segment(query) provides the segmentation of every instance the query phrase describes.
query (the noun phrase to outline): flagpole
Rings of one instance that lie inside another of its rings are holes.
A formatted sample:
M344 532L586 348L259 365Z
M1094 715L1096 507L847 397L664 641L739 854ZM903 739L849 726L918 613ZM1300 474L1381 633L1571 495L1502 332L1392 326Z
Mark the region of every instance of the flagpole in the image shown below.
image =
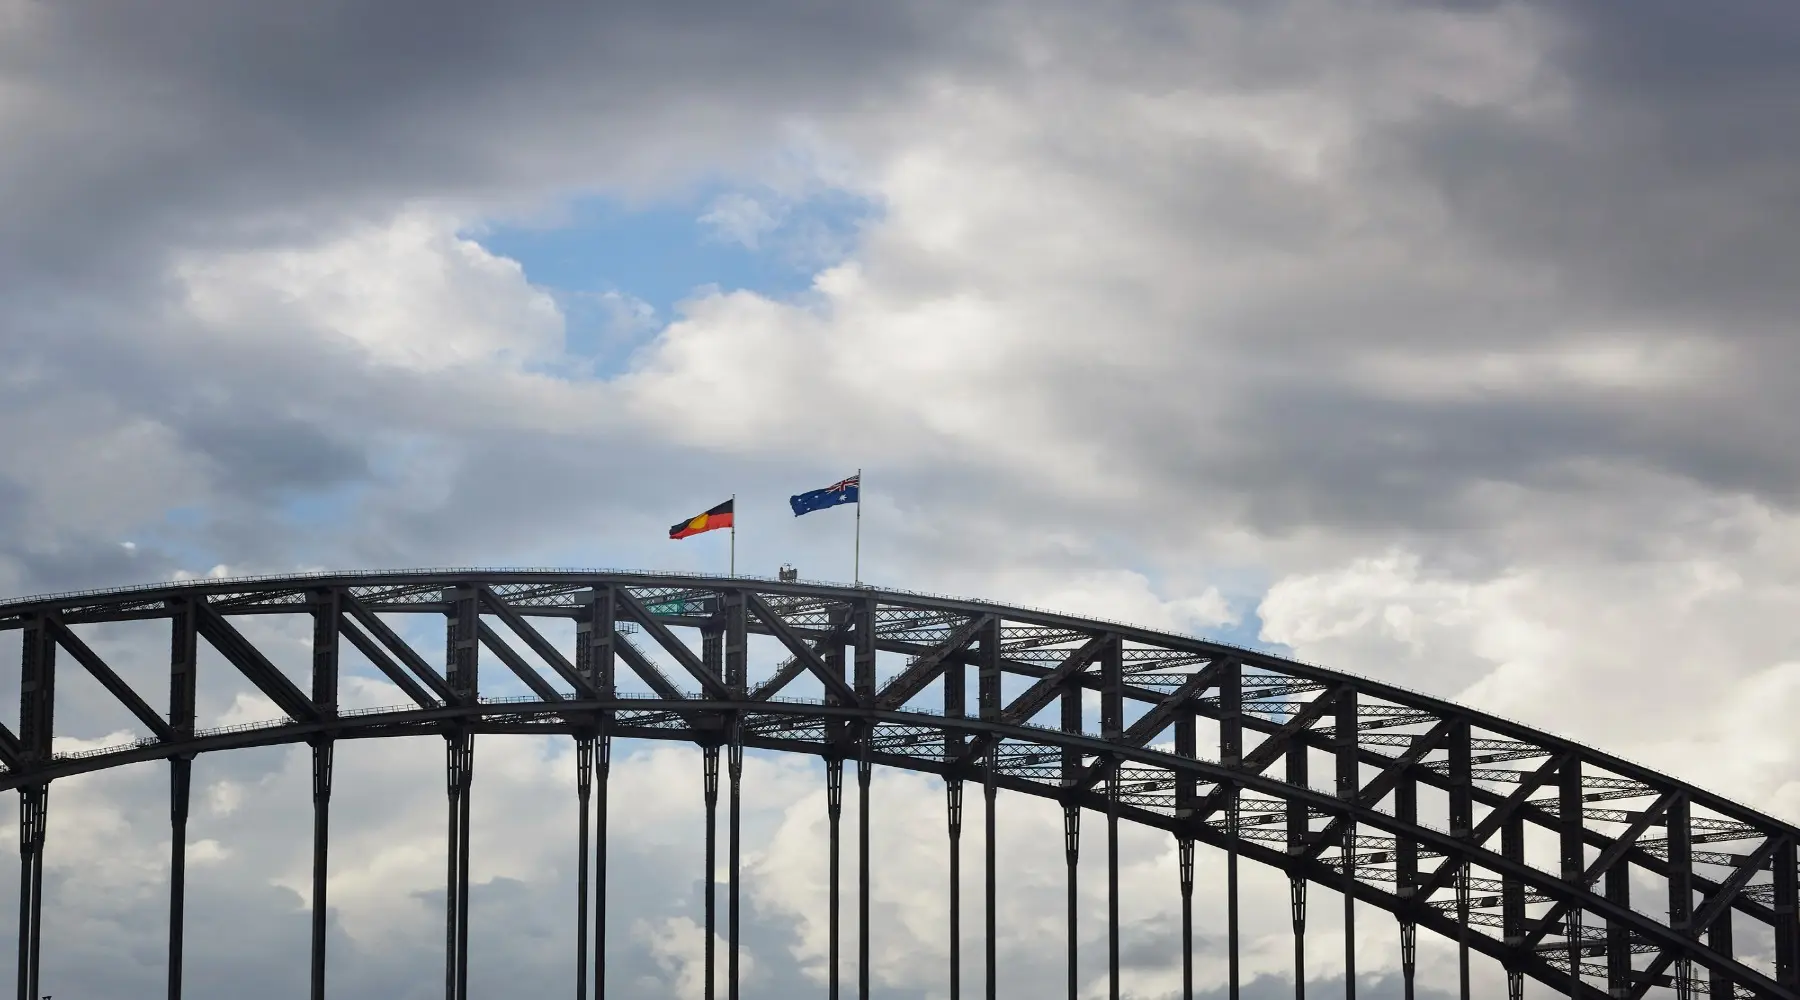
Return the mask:
M730 532L729 563L728 576L735 577L735 503L736 495L733 493L732 498L733 514Z
M858 497L856 505L855 532L855 539L853 551L853 586L860 587L860 535L861 513L861 481L862 471L860 467L857 471L858 489Z

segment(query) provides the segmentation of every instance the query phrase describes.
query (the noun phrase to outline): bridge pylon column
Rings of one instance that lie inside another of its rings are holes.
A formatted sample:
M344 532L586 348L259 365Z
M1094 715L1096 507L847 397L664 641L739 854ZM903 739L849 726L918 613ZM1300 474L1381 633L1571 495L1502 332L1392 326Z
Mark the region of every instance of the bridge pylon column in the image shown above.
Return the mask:
M859 898L858 905L859 942L859 1000L869 1000L872 979L871 944L871 860L872 744L877 732L872 721L861 727L857 769L859 789ZM848 616L851 627L852 688L857 700L864 705L874 705L877 693L876 602L872 599L859 599L851 603Z
M1396 841L1396 894L1405 904L1397 914L1400 926L1401 962L1403 1000L1415 1000L1416 940L1416 923L1408 909L1420 905L1417 899L1419 884L1418 860L1419 854L1417 841L1402 835ZM1394 792L1394 814L1401 823L1411 826L1417 823L1417 780L1409 777L1396 784Z
M961 879L960 844L963 816L963 783L961 777L946 778L948 845L948 914L949 1000L959 1000L961 981L961 912L960 891Z
M1121 1000L1118 827L1118 814L1122 760L1114 755L1102 761L1106 767L1106 802L1108 883L1107 890L1108 1000ZM1102 737L1110 743L1121 739L1124 732L1124 686L1122 638L1111 634L1100 652L1100 708Z
M1356 885L1356 823L1347 823L1343 841L1343 891L1345 951L1345 1000L1355 1000L1357 992L1356 971L1356 921L1354 889Z
M47 783L20 788L20 848L21 858L18 966L18 995L21 1000L38 1000L41 932L43 852L47 825Z
M1225 785L1226 840L1227 978L1227 1000L1240 1000L1241 959L1239 916L1239 871L1238 840L1240 829L1240 790L1234 783ZM1242 663L1234 658L1223 664L1218 678L1219 702L1219 760L1224 767L1235 768L1241 765L1242 745Z
M945 729L943 747L948 845L948 1000L960 1000L962 975L961 886L961 835L963 823L963 787L965 768L963 756L968 742L960 729ZM942 686L943 714L946 719L965 719L967 706L967 664L963 658L954 658L944 665Z
M53 620L47 616L29 616L21 642L19 731L12 768L25 770L50 761L53 750L57 642ZM40 968L43 855L47 821L48 781L20 786L19 838L21 859L19 933L17 963L20 1000L37 1000Z
M1290 908L1294 954L1294 1000L1304 1000L1306 992L1306 951L1305 947L1307 888L1306 878L1297 871L1289 874ZM1298 801L1290 800L1286 807L1287 849L1290 856L1298 857L1305 849L1310 839L1310 807ZM1287 782L1297 787L1306 787L1308 783L1308 759L1306 746L1291 742L1285 753Z
M728 823L727 966L727 995L730 1000L738 1000L740 988L741 821L741 782L743 766L743 716L741 711L727 716L727 764L729 787ZM720 653L726 685L734 699L745 699L748 694L747 635L747 600L744 591L733 589L719 595L719 615L722 625Z
M716 882L716 818L718 795L720 750L716 744L702 747L703 769L703 795L705 811L705 829L704 864L706 876L703 905L704 915L704 975L703 996L708 1000L713 1000L715 992Z
M607 882L608 792L610 768L612 709L601 709L593 714L593 727L584 734L591 743L591 763L596 790L593 857L594 885L592 897L583 892L583 914L591 900L594 912L591 941L592 1000L604 1000ZM602 702L616 698L617 620L616 594L611 586L599 585L575 594L577 612L575 673L588 683ZM579 743L578 739L578 780L580 775ZM583 977L578 972L578 989Z
M987 746L984 780L985 898L984 929L986 963L984 993L986 1000L996 1000L998 975L997 934L997 777L1000 766L999 739L989 739ZM1002 620L992 616L978 634L977 676L978 713L982 720L999 721L1002 711Z
M447 848L446 943L446 1000L466 1000L467 987L470 790L472 780L473 738L467 731L457 730L446 734Z
M1734 954L1731 914L1728 910L1718 916L1708 931L1708 944L1716 952L1731 958ZM1708 1000L1732 1000L1734 993L1730 980L1717 969L1708 969Z
M1462 1000L1471 1000L1471 973L1469 944L1471 909L1469 878L1469 865L1465 860L1458 871L1456 877L1456 905L1458 921L1459 981L1459 995Z
M1346 980L1345 991L1345 1000L1355 1000L1357 993L1356 932L1356 915L1354 890L1357 883L1356 824L1350 822L1346 827L1343 850L1344 856L1343 890Z
M328 927L328 867L331 790L335 742L330 735L318 735L311 739L314 814L311 905L310 980L310 1000L324 1000L326 993L326 943ZM310 594L313 623L312 652L312 703L324 718L336 717L338 713L339 641L343 607L338 592L327 589Z
M1417 925L1414 921L1403 919L1400 924L1401 946L1401 962L1404 1000L1414 1000L1415 992Z
M857 764L859 819L858 868L859 887L858 900L858 1000L869 1000L871 985L871 812L872 762L868 759L869 745L865 736Z
M1559 769L1557 815L1561 877L1566 882L1579 884L1585 880L1586 857L1583 837L1584 793L1581 764L1579 758L1571 758ZM1570 907L1565 918L1565 955L1569 970L1568 990L1571 1000L1578 1000L1584 991L1581 971L1583 915L1580 907Z
M312 870L310 1000L325 1000L326 944L328 925L328 867L330 812L335 742L329 738L319 738L312 746L314 820Z
M453 722L445 732L447 789L449 800L449 904L447 955L447 993L451 1000L468 1000L470 828L474 734ZM454 700L468 705L480 700L479 673L480 658L481 598L477 588L461 585L445 590L445 681Z
M1080 806L1066 802L1063 807L1066 877L1066 963L1067 995L1070 1000L1078 1000L1079 983L1078 966L1079 927L1078 922L1078 878Z
M578 840L577 883L578 899L576 927L576 1000L588 1000L587 980L588 968L588 924L590 905L590 893L589 889L591 792L594 749L594 738L588 735L581 735L576 740L577 795L578 799Z
M1617 921L1609 921L1606 925L1606 959L1608 996L1631 996L1633 971L1630 930ZM1625 908L1630 908L1630 870L1628 864L1620 863L1608 868L1604 877L1604 890L1608 900Z
M997 752L990 751L984 783L984 908L985 1000L997 1000L997 892L996 811L997 789L995 778L997 763Z
M851 730L842 718L827 718L824 724L825 741L829 749L825 757L829 848L829 903L827 1000L839 1000L842 976L841 961L841 824L843 800L843 768L846 748ZM831 636L823 643L823 657L827 671L841 681L846 679L848 643L843 630L852 621L852 609L847 606L834 606L828 610L827 618L832 628ZM827 705L841 705L847 702L828 686L825 700Z
M741 716L732 718L727 760L729 789L728 827L728 873L727 938L728 942L727 965L727 991L729 1000L738 1000L739 990L741 847L741 782L743 766Z
M1306 979L1305 964L1305 941L1307 894L1307 883L1303 877L1289 876L1290 898L1290 913L1293 937L1294 953L1294 990L1295 1000L1304 1000Z
M594 863L595 872L594 905L595 914L592 940L593 1000L605 1000L605 956L607 912L609 800L610 760L612 745L608 717L603 714L595 748L595 767L596 799Z
M1064 749L1061 754L1061 782L1070 797L1063 802L1066 878L1066 988L1068 1000L1078 1000L1079 986L1079 889L1078 872L1081 807L1072 797L1084 771L1082 754L1072 749ZM1061 728L1064 732L1078 735L1083 733L1082 689L1077 685L1064 685L1060 697Z
M828 853L828 996L829 1000L838 1000L840 985L840 942L841 906L840 843L843 783L843 758L834 755L826 759L828 835L829 842Z
M1178 841L1178 860L1182 914L1181 922L1182 958L1182 1000L1193 1000L1193 953L1192 949L1194 872L1195 868L1194 838L1183 836Z
M1771 907L1775 918L1775 953L1776 981L1781 985L1791 987L1800 986L1800 861L1795 838L1784 836L1774 851Z
M1107 846L1108 880L1107 912L1108 920L1108 978L1109 1000L1120 1000L1121 992L1120 963L1119 860L1118 827L1119 779L1119 764L1115 761L1107 779Z
M1227 971L1227 1000L1239 1000L1241 979L1240 918L1240 890L1239 859L1237 845L1240 827L1240 792L1234 787L1229 790L1226 806L1227 824L1226 892L1228 946Z
M186 839L192 754L171 757L171 865L168 927L167 1000L179 1000L182 991L184 932ZM198 628L194 598L176 598L167 602L171 625L171 655L169 724L177 737L191 738L195 731L196 711Z
M1509 1000L1523 1000L1524 971L1520 966L1520 952L1526 938L1526 918L1525 887L1517 877L1507 875L1502 878L1502 937L1512 956L1504 960ZM1517 863L1524 863L1524 827L1522 819L1516 813L1501 824L1501 852L1504 859Z
M1359 718L1357 693L1352 687L1339 692L1336 703L1333 741L1336 770L1336 797L1348 806L1354 806L1360 795L1360 761L1358 756ZM1342 855L1341 873L1342 882L1345 981L1344 1000L1355 1000L1357 988L1355 887L1357 883L1356 824L1351 813L1347 813L1341 845Z
M1471 726L1467 719L1453 719L1448 740L1447 757L1449 831L1453 837L1468 841L1473 835L1473 783ZM1466 856L1461 859L1457 874L1456 890L1459 993L1460 1000L1471 1000L1471 913L1469 883L1470 865Z
M182 994L184 949L186 843L191 783L192 755L171 758L171 867L169 907L167 977L167 1000L179 1000Z
M1572 1000L1582 997L1583 985L1581 962L1583 949L1581 944L1584 926L1584 912L1578 908L1572 908L1567 915L1567 933L1566 954L1570 969L1569 995Z
M1185 832L1177 834L1178 860L1181 900L1182 1000L1193 1000L1193 940L1194 837ZM1197 782L1190 774L1177 775L1175 786L1175 816L1182 823L1192 823L1197 799ZM1177 755L1186 758L1195 758L1197 747L1196 720L1194 714L1182 713L1175 722L1174 748Z

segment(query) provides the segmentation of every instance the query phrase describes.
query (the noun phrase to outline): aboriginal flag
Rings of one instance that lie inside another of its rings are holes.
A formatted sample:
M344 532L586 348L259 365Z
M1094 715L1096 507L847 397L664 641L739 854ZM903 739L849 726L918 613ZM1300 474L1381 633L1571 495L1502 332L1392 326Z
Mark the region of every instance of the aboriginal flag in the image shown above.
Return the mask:
M728 528L733 525L735 500L728 500L694 517L674 525L669 530L669 538L674 540L717 529Z

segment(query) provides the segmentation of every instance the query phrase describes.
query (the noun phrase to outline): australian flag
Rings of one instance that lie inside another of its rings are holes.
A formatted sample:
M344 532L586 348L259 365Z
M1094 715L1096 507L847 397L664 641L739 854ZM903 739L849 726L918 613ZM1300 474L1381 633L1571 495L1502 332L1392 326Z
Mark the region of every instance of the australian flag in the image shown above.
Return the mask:
M790 504L795 516L847 503L859 503L860 473L827 487L790 496Z

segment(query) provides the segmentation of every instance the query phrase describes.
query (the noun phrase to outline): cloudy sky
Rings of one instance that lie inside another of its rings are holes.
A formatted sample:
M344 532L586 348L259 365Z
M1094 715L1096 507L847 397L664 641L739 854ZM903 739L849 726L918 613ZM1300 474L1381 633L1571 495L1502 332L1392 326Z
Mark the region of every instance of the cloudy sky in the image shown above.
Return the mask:
M725 570L723 539L665 540L669 523L737 494L741 570L849 580L849 512L791 518L785 496L866 470L863 578L879 584L1045 606L1246 642L1441 694L1591 742L1800 820L1800 338L1800 8L1768 2L1503 3L1382 0L586 4L0 0L0 593L17 594L205 575L342 567L557 565ZM189 978L195 1000L305 993L306 760L297 750L198 763ZM440 981L441 750L424 744L344 749L334 890L334 996L429 997ZM45 989L68 998L151 996L161 983L167 775L149 766L59 784L53 795ZM476 837L476 897L476 995L567 992L573 828L569 747L498 739L479 750ZM697 760L690 748L621 747L618 779L635 804L617 829L616 995L697 997ZM816 762L753 759L750 996L810 995L823 978L817 856L823 795ZM885 997L942 996L939 900L941 790L913 777L883 775L877 790L918 815L877 836L898 862L877 886L878 984ZM1060 983L1029 943L1062 892L1054 815L1023 803L1004 818L1020 925L1007 950L1021 997ZM1131 845L1131 989L1144 998L1173 990L1171 848L1148 834ZM1251 968L1286 974L1285 900L1271 894ZM1369 919L1364 972L1393 969L1392 925ZM58 718L69 738L104 740L108 719ZM1313 971L1334 975L1325 916ZM213 722L245 708L216 691Z

